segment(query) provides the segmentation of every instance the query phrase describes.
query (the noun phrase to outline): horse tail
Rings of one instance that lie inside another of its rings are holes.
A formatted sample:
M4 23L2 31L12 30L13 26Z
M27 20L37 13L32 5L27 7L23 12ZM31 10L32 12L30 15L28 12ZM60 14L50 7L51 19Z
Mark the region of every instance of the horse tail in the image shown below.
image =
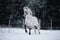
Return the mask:
M38 23L40 25L38 25L40 29L41 25L41 19L38 19Z

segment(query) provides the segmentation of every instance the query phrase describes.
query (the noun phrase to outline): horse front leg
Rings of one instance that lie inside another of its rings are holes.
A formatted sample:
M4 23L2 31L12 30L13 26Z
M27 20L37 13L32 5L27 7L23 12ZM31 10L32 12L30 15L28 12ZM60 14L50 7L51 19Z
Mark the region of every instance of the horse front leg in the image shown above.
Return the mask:
M36 29L34 29L35 35L36 33Z
M29 28L29 36L31 33L31 28Z
M25 32L27 33L26 25L24 25L25 27Z

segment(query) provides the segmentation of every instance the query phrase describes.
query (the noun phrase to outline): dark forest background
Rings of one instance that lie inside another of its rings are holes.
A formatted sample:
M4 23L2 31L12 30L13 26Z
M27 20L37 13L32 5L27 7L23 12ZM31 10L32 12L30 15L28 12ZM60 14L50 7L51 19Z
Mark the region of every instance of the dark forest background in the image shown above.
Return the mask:
M12 23L11 22L12 25L16 23L19 24L20 23L17 23L20 19L21 24L19 25L22 25L22 19L24 19L23 14L24 14L23 9L24 6L28 4L30 3L28 2L32 2L30 7L33 12L34 10L33 15L34 15L38 18L41 19L41 24L42 28L46 28L44 27L48 28L46 27L50 26L50 20L52 20L52 24L53 28L58 27L59 30L60 26L60 0L0 0L0 25L4 24L7 25L9 24L9 19L10 19ZM17 22L17 20L18 20L18 21Z

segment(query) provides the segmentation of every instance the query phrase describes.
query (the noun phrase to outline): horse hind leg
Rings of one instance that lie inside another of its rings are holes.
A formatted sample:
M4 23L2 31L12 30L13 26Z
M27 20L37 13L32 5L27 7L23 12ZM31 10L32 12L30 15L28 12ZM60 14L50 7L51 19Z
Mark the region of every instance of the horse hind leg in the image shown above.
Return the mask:
M40 35L40 31L38 29L38 31Z
M40 27L37 28L39 35L40 33Z
M34 26L34 31L36 34L36 30L37 28L38 27Z
M26 25L24 25L25 27L25 32L27 33Z

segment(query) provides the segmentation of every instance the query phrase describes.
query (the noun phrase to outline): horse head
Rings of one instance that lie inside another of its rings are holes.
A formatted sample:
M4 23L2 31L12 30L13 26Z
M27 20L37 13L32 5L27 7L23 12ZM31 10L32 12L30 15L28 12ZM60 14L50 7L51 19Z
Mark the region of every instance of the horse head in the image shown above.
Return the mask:
M24 12L24 16L26 17L26 15L32 15L32 13L31 9L27 6L23 8Z

